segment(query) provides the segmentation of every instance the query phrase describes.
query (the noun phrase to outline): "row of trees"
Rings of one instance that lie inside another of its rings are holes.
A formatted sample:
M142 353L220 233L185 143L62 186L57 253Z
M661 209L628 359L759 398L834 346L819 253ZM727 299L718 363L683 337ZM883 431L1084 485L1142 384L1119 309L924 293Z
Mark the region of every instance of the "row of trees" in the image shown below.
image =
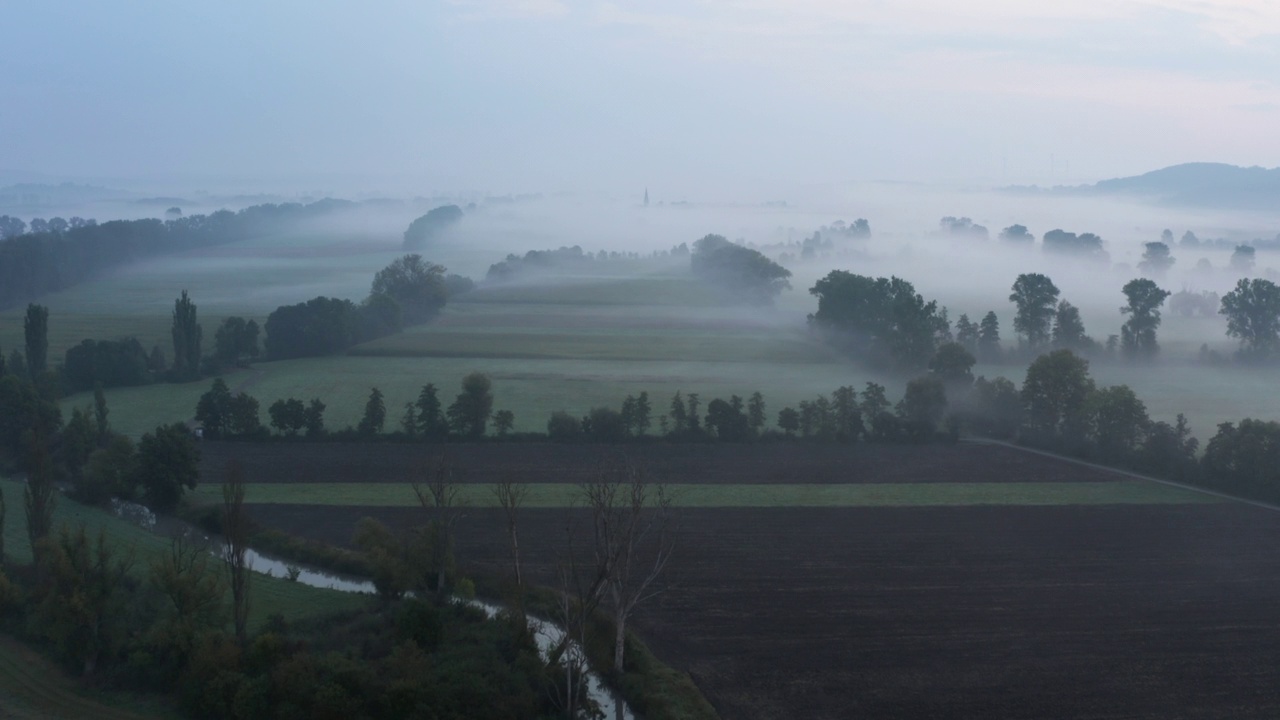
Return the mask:
M954 340L985 363L997 362L1002 356L999 319L990 311L976 324L962 313L952 330L946 309L918 294L911 283L900 278L874 278L837 270L816 282L809 292L818 298L818 310L808 320L831 343L872 366L917 371L926 367L941 345ZM1104 347L1134 361L1149 361L1159 353L1157 332L1162 320L1161 307L1172 294L1145 277L1132 280L1121 289L1126 301L1119 311L1126 319L1117 335L1110 336L1104 345L1087 334L1077 307L1060 297L1060 291L1049 277L1036 272L1017 276L1008 299L1016 306L1012 327L1020 345L1016 356L1033 357L1049 349L1067 349L1086 355ZM1280 287L1268 280L1241 278L1234 289L1222 297L1216 311L1227 318L1227 335L1241 341L1239 357L1249 360L1275 359L1280 348ZM1195 312L1203 298L1183 296L1178 304L1180 312Z
M39 225L34 220L30 232L23 234L22 220L11 218L1 224L5 229L0 244L0 309L28 302L41 295L63 289L97 276L108 269L146 258L195 248L231 243L355 205L344 201L324 200L307 205L293 203L258 205L235 212L223 210L207 215L195 215L163 221L154 219L110 221L98 224L88 220L79 224L55 219Z
M435 384L424 385L416 399L405 403L398 430L405 437L411 439L443 440L452 437L482 437L486 432L491 421L499 437L509 433L514 423L514 414L507 410L493 411L492 382L485 374L474 372L463 378L460 392L449 406L444 407ZM262 439L270 433L262 423L260 401L245 392L232 393L223 378L217 378L198 401L195 414L204 436L212 439L225 438ZM328 434L324 422L325 403L316 397L306 402L294 397L275 400L268 408L270 426L282 436L320 438ZM341 433L367 437L383 433L388 427L388 411L384 393L374 386L370 391L361 419L354 429L349 427Z

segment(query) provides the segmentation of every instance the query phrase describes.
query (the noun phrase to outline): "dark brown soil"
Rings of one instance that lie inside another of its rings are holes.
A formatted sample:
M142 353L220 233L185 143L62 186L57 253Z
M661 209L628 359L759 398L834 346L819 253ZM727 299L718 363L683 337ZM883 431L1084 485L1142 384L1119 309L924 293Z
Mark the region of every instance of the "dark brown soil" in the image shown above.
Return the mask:
M948 446L880 445L828 445L795 443L739 444L633 444L618 446L579 444L517 443L409 444L379 443L254 443L205 441L202 445L202 475L219 477L232 457L241 460L252 482L392 482L418 479L431 457L443 454L460 472L463 481L488 482L510 479L522 482L580 482L589 478L600 461L620 453L645 468L653 480L676 483L807 483L1054 482L1113 481L1117 475L1006 447L962 443Z
M682 509L679 552L668 571L668 589L641 611L635 626L659 657L691 675L724 718L1280 718L1280 515L1248 505L1214 505L824 509ZM401 527L421 519L415 510L276 506L255 508L260 518L291 532L337 542L345 542L356 519L368 513ZM505 572L506 548L497 511L472 509L459 527L459 558L476 572ZM525 510L520 525L528 573L550 584L553 558L560 546L567 511Z

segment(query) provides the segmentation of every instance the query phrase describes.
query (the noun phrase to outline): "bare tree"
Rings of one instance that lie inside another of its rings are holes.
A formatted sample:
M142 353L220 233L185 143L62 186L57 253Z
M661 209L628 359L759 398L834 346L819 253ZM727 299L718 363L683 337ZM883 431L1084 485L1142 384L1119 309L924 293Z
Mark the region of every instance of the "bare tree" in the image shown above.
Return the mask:
M565 632L559 642L548 654L548 662L553 667L558 665L564 674L563 685L556 686L554 697L566 717L572 720L584 714L594 717L592 702L587 694L587 664L584 651L587 626L604 596L607 580L603 567L597 562L581 562L578 556L576 537L577 529L572 509L564 522L565 540L557 565L560 587L558 607L559 621Z
M614 670L623 673L626 623L636 607L659 592L655 585L671 556L674 546L670 497L663 485L650 483L641 468L623 459L615 462L603 464L595 481L582 484L581 489L592 519L595 559L598 574L604 578L603 592L607 596L615 621Z
M245 491L245 475L243 467L238 460L233 460L227 465L226 479L222 486L223 506L222 520L225 543L223 551L223 559L227 569L232 597L232 613L237 639L242 645L247 639L247 625L249 610L250 565L247 558L249 523L244 503Z
M456 480L454 469L445 456L431 458L424 471L426 483L413 482L412 486L420 505L431 515L432 553L433 563L436 574L436 592L442 594L446 591L446 572L453 549L453 528L462 516L462 505L458 498L460 487Z
M504 513L511 550L513 568L517 589L523 589L517 527L519 509L528 496L529 489L527 485L516 483L508 480L499 483L494 487L493 491Z

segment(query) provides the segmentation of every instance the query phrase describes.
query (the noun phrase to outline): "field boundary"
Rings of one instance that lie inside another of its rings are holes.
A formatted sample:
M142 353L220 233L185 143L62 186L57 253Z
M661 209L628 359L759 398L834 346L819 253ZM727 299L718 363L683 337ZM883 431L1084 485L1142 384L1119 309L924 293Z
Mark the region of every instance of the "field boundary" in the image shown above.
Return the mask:
M1181 482L1159 478L1123 469L1099 464L1073 457L1009 442L985 438L963 438L961 442L1002 446L1091 468L1137 479L1246 504L1273 511L1280 512L1280 506L1262 501L1245 498Z

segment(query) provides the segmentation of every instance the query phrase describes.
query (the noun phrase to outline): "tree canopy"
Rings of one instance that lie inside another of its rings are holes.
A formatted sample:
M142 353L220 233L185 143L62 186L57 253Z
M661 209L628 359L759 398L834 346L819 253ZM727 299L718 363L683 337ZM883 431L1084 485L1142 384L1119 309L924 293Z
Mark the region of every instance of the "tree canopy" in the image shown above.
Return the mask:
M426 322L435 317L446 304L448 292L445 280L446 267L425 261L421 255L409 254L395 260L376 274L372 283L371 296L384 295L398 303L405 325L414 325Z
M1043 347L1050 339L1051 322L1056 312L1059 290L1047 276L1037 273L1026 273L1018 276L1013 285L1009 300L1017 306L1014 322L1015 333L1021 335L1032 349Z
M456 204L437 207L412 222L404 233L404 248L411 251L421 249L429 244L434 240L444 231L458 222L463 218L463 212Z
M691 258L691 269L696 276L745 301L756 304L769 304L782 291L791 287L787 280L791 275L790 271L755 250L731 243L723 236L711 234L704 237L694 243Z
M1226 316L1228 322L1227 335L1241 340L1240 354L1242 358L1258 361L1273 359L1280 348L1280 287L1268 280L1241 278L1232 291L1222 297L1220 313Z
M947 328L945 317L935 301L925 301L908 281L898 278L873 278L837 270L820 279L809 292L818 298L818 311L810 316L810 323L824 330L831 341L872 364L893 365L910 370L924 369L934 354L939 338Z

